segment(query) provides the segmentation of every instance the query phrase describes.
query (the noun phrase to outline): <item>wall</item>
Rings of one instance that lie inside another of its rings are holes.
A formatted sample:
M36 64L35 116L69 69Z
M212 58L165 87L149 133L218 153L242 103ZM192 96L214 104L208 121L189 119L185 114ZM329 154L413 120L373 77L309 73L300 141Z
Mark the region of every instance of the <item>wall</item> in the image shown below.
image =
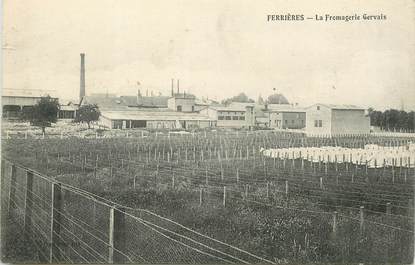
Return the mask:
M244 111L234 111L221 110L217 111L217 113L218 118L217 122L217 126L220 127L239 128L246 127L246 112ZM243 120L240 119L240 117L243 117ZM225 119L221 120L221 118L222 117Z
M28 106L32 106L36 104L40 99L40 97L14 97L2 96L2 106L7 105L11 105Z
M305 127L306 123L306 113L304 112L283 112L282 115L282 122L281 120L282 128L284 129L288 128L289 129L301 129Z
M370 118L365 115L365 110L336 110L336 109L332 111L332 118L331 116L332 121L331 132L332 135L347 134L366 134L370 133Z
M268 112L269 123L269 127L272 128L282 128L282 113L280 112Z
M182 112L193 112L196 110L191 108L193 107L194 109L195 103L195 99L189 98L175 98L173 97L168 99L168 108L172 110L177 111L177 106L182 106Z
M306 109L306 132L309 134L330 135L331 131L331 109L325 106L318 104L316 104ZM322 120L322 127L315 127L314 121L316 120ZM317 106L319 106L321 110L317 110Z

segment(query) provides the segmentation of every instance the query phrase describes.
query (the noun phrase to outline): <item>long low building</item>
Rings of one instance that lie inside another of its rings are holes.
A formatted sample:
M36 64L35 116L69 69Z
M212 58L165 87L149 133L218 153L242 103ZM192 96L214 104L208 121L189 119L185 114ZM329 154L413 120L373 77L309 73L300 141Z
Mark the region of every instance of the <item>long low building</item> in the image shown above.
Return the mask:
M253 127L255 123L254 108L250 106L242 107L236 107L214 106L210 106L201 110L200 113L207 116L211 119L217 121L217 127L234 128L249 128Z
M192 129L201 128L216 127L217 121L206 116L196 113L189 113L177 112L169 110L131 110L126 111L102 111L99 123L106 128L115 129L147 128L152 129Z

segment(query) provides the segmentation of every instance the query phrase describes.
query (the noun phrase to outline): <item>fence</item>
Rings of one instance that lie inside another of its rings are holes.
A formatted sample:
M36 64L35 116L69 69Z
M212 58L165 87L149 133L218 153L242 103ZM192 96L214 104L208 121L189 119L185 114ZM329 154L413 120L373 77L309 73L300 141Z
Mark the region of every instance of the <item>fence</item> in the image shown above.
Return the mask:
M201 234L172 221L145 210L127 208L70 185L59 182L25 167L13 163L7 160L2 160L2 207L8 211L8 216L22 226L26 235L37 246L40 262L97 263L235 263L273 263L268 260Z

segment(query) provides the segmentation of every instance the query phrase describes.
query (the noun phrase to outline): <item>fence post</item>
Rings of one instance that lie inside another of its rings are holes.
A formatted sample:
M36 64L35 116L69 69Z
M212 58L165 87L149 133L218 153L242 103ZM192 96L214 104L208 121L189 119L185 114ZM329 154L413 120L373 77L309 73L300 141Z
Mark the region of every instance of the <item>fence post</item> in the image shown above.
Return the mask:
M338 220L337 222L338 215L337 211L334 211L333 214L333 225L332 229L334 236L336 236L337 230L337 224Z
M270 185L268 181L266 184L266 199L269 200L270 198L269 194L270 190Z
M203 188L200 188L199 193L199 206L202 206L203 202Z
M363 234L364 226L364 206L360 206L360 234Z
M387 214L391 214L391 204L392 203L388 202L386 204L386 212Z
M109 230L109 248L108 263L125 263L126 261L125 257L121 253L125 248L126 229L125 228L125 215L120 208L111 207L110 211ZM116 250L114 253L114 249Z
M24 209L24 229L25 233L29 233L31 228L32 222L32 215L33 199L33 195L32 191L33 187L33 173L27 170L26 175L26 189Z
M11 166L11 176L10 183L8 207L8 213L10 216L11 212L11 211L15 201L16 185L16 167L13 163Z
M175 189L175 176L173 171L172 174L172 188Z
M52 200L51 223L51 231L50 229L51 237L51 243L50 248L49 263L60 262L61 258L60 247L59 249L60 242L61 220L62 202L62 198L61 183L52 183Z
M226 207L226 186L224 186L223 189L223 206Z
M323 179L324 178L320 177L320 189L323 189Z
M408 202L408 212L410 217L413 217L414 215L414 199L409 199Z
M247 183L245 186L245 200L249 199L248 198L249 185Z

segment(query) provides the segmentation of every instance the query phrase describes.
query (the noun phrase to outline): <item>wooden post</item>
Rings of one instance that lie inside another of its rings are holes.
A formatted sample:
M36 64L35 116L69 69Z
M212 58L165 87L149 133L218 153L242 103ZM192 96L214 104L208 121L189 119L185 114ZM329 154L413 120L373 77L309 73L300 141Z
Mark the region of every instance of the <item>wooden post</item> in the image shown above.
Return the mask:
M226 186L224 186L223 189L223 206L226 207Z
M123 209L113 207L110 209L109 232L109 246L108 263L119 263L121 264L126 262L125 256L119 253L125 251L126 238L125 219L125 215L122 210ZM113 252L115 248L117 251Z
M360 206L360 233L363 234L364 228L364 206Z
M336 236L337 230L337 223L338 215L337 211L334 211L333 214L333 225L332 229L334 230L332 230L334 235Z
M324 178L320 177L320 189L323 189L323 179Z
M60 183L52 183L52 197L51 195L52 200L51 221L51 227L50 234L51 241L49 255L49 263L57 263L61 262L61 257L60 248L61 244L60 240L61 222L62 200L62 192Z
M266 184L266 199L269 200L270 198L269 194L270 190L270 186L268 181Z
M208 185L208 168L206 164L205 175L205 183L207 187Z
M27 171L26 174L26 191L25 195L24 214L24 229L25 233L30 233L32 222L32 217L33 197L33 172Z
M172 189L175 189L175 179L174 170L172 173Z
M12 208L16 206L14 203L15 202L16 184L16 167L13 163L11 166L10 185L9 194L8 209L8 213L10 217L12 209ZM2 177L3 179L3 174Z
M285 180L285 193L288 198L289 189L289 185L288 180Z
M249 199L248 198L249 186L247 183L245 186L245 200Z
M388 202L386 204L386 214L391 214L391 204L392 203Z
M408 200L408 214L410 217L414 217L414 198L413 200L412 198Z
M199 206L202 206L203 202L203 188L200 188L199 193Z

